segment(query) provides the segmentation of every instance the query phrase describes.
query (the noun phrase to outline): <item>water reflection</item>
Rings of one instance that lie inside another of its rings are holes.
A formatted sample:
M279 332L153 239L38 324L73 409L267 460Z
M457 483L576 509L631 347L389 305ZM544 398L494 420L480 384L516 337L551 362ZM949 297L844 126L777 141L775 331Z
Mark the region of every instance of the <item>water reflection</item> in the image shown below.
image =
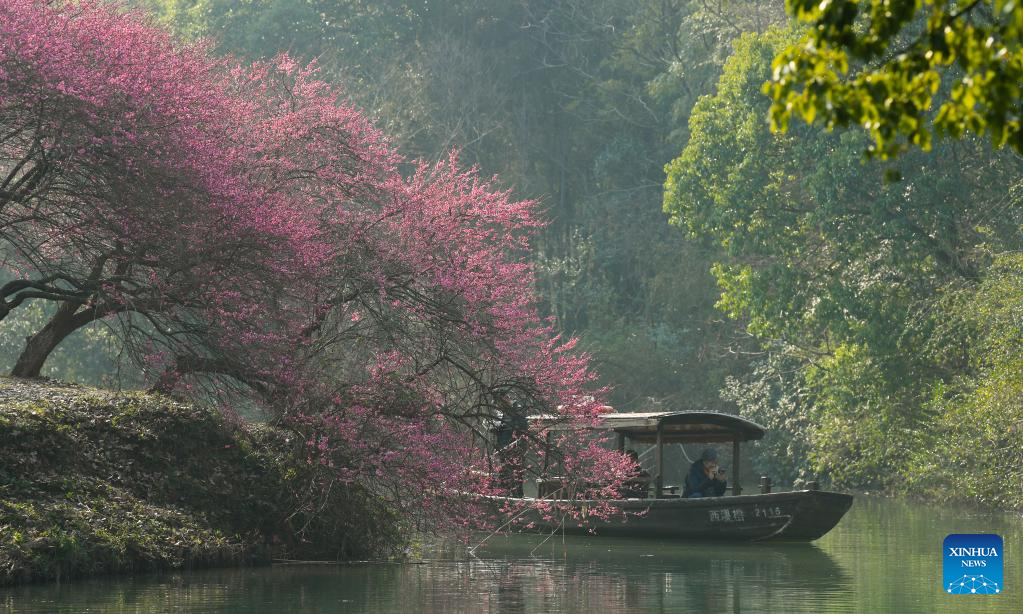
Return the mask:
M797 610L808 595L815 601L825 597L834 610L843 605L853 606L853 596L848 577L826 552L811 544L794 544L781 546L749 545L667 544L648 541L593 539L574 537L539 547L532 540L521 537L492 540L484 554L494 560L524 561L497 566L491 562L495 575L503 575L502 583L517 582L523 587L518 592L530 595L519 609L501 609L506 612L543 611L657 611L687 608L695 611L736 612L778 611L777 603L788 603L788 611ZM543 580L521 580L539 575Z
M859 501L837 530L814 544L725 545L600 538L515 536L489 539L473 558L442 559L407 565L317 566L208 571L20 587L0 592L0 612L154 612L470 612L493 613L577 612L587 613L704 611L715 612L1019 612L1023 574L1017 560L1022 535L1020 517L1007 514L986 514L867 499ZM941 542L949 532L999 532L1005 540L1005 587L1001 596L947 596L941 589Z
M401 611L506 613L535 612L633 612L686 610L723 612L777 611L776 603L787 603L789 611L798 610L807 596L819 601L825 593L833 611L837 603L852 603L847 578L827 553L812 545L785 547L709 547L705 545L675 546L641 542L572 538L537 549L533 539L511 538L494 541L475 559L463 561L435 561L414 565L335 567L295 567L254 570L224 570L128 580L99 580L72 584L24 587L6 594L6 604L11 610L33 612L273 612L280 611L329 612L346 611L379 612Z

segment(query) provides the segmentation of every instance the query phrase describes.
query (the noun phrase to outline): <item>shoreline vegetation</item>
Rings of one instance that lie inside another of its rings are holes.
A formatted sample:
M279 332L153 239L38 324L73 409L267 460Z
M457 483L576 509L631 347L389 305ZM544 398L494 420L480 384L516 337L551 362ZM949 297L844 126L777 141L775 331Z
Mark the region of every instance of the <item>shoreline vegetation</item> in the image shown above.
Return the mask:
M0 377L0 585L82 578L92 576L223 566L267 565L276 560L340 563L387 559L394 561L408 541L397 517L358 492L334 497L335 507L322 506L312 515L302 503L312 475L300 434L261 424L231 422L215 409L177 402L163 395L131 391L113 391L48 380L27 380ZM958 500L920 493L871 490L860 495L893 497L995 509L967 499Z
M352 560L396 555L405 541L396 516L357 489L334 487L327 498L315 496L315 465L308 464L305 440L298 434L266 425L232 423L214 409L176 402L165 396L141 392L115 392L50 381L0 378L0 585L101 575L216 566L268 564L275 558Z
M347 562L398 558L409 538L396 515L364 493L343 489L309 507L315 477L302 434L267 425L229 421L216 409L178 402L162 395L143 392L118 392L54 381L0 378L0 585L82 578L90 576L221 566L268 565L274 560ZM947 498L906 491L908 499L957 503ZM894 492L872 491L873 496L893 496Z

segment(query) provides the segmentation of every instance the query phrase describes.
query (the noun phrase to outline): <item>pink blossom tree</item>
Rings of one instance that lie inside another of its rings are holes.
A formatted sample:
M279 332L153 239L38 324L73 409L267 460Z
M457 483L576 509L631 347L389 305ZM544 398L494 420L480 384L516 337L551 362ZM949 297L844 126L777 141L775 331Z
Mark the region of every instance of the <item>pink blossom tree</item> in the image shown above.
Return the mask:
M101 2L0 1L0 255L15 279L0 288L0 320L29 301L51 301L57 305L54 317L28 340L13 375L36 377L50 352L74 330L99 319L118 319L123 339L158 391L176 394L214 393L226 401L243 393L305 439L310 462L320 466L322 482L310 489L309 506L332 487L358 483L420 520L468 522L479 518L478 500L457 493L501 493L493 476L508 459L494 453L489 431L501 422L541 413L586 427L604 410L585 359L537 316L528 252L531 235L541 225L534 202L517 202L472 171L460 170L456 154L437 166L418 164L407 177L398 172L403 160L357 110L339 101L338 92L286 57L246 67L210 57L205 47L181 47L141 17ZM632 462L580 436L562 435L554 447L539 426L516 431L518 457L557 463L596 497L613 496Z
M252 166L249 123L254 103L240 95L248 83L224 63L210 60L200 49L176 49L168 37L99 3L44 3L25 0L0 3L0 211L5 261L18 277L0 289L0 319L30 299L56 302L56 314L27 344L14 369L14 375L36 376L49 353L69 334L89 322L127 312L153 319L152 330L166 332L166 318L195 320L194 311L207 309L233 292L258 295L274 270L283 270L304 241L286 218L288 201L268 199Z

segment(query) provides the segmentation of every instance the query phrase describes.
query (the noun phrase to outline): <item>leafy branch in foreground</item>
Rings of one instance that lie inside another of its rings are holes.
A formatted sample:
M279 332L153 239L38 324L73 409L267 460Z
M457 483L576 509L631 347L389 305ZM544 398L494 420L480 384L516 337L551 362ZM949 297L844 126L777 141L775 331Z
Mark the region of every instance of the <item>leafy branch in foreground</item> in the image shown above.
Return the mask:
M988 136L996 147L1008 146L1023 153L1023 129L1021 125L1023 74L1023 6L1014 0L924 0L839 0L833 1L787 0L788 13L810 25L802 39L779 53L774 61L772 78L763 88L773 99L770 115L773 130L785 131L793 114L809 123L818 122L828 128L858 125L868 131L873 141L866 153L881 158L895 157L913 145L929 151L935 134L958 138L967 132Z

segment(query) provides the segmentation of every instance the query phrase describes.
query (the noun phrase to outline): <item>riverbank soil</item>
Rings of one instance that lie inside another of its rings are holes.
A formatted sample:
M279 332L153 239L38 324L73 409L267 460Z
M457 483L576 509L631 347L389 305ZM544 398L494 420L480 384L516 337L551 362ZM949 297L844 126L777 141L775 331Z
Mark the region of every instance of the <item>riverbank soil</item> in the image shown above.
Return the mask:
M309 506L317 486L301 434L262 425L244 425L227 421L217 410L179 403L163 396L136 392L118 393L51 382L0 378L0 584L188 567L266 563L274 556L335 560L379 554L381 549L399 542L392 516L374 507L371 497L339 487Z

